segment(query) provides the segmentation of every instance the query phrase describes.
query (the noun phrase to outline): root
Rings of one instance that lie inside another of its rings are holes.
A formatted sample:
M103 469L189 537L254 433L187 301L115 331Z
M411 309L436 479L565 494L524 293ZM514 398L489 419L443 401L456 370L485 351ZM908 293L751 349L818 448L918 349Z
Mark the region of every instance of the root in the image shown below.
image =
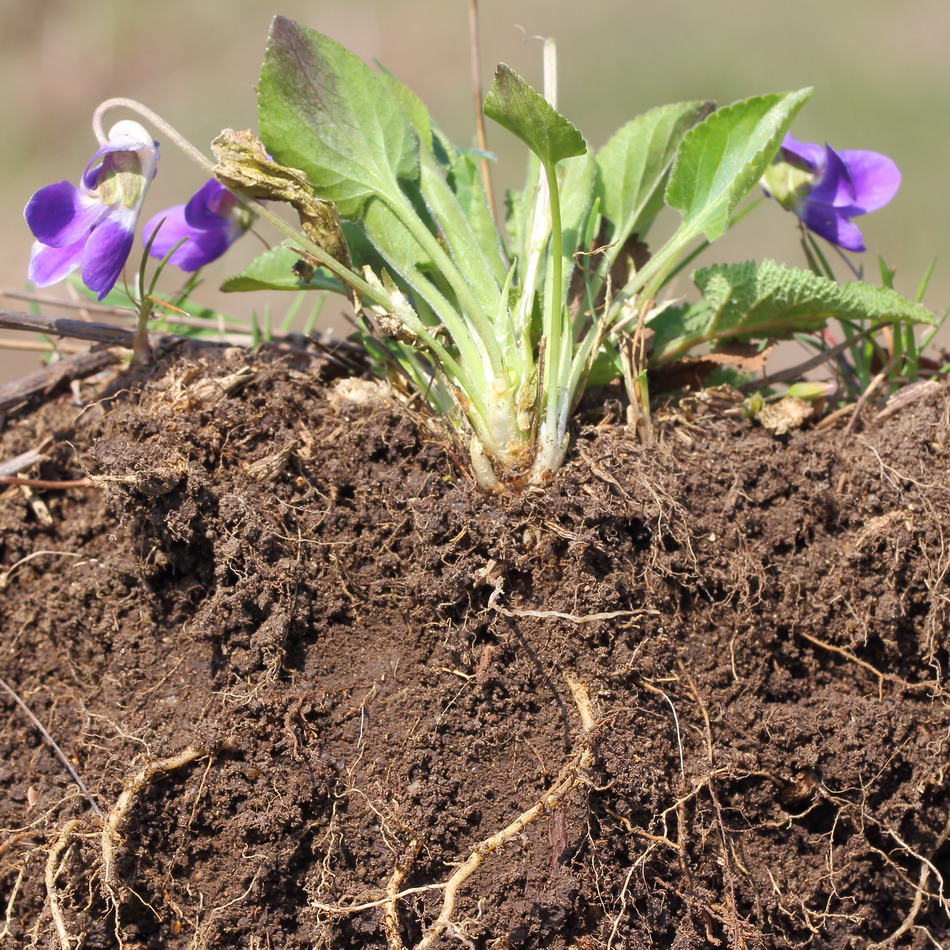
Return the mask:
M61 950L74 950L82 945L83 939L81 935L70 936L61 910L59 896L56 886L56 878L68 858L68 852L60 861L60 856L67 848L71 834L83 823L79 819L73 819L64 826L48 853L45 872L45 883L50 911L56 930Z
M487 838L477 845L469 856L445 882L445 893L442 909L437 919L427 928L415 950L429 950L446 930L451 929L457 895L461 887L481 865L487 856L518 835L544 812L552 810L576 787L584 781L583 772L590 767L593 758L588 739L595 724L586 687L571 676L565 675L579 713L584 730L577 750L561 771L554 783L535 804L521 814L506 827Z
M120 883L115 870L117 849L124 842L118 828L128 815L136 797L156 775L174 770L209 754L206 750L190 747L180 753L162 760L150 762L125 783L125 787L112 808L105 817L101 834L102 880L115 912L117 940L119 928L119 910L123 894L129 890L128 886Z
M936 898L946 913L950 916L950 905L944 893L944 879L931 860L950 837L950 819L948 819L942 831L926 854L919 853L907 845L896 833L886 826L880 825L907 853L920 862L920 871L916 886L914 899L906 917L897 930L884 940L872 946L876 947L889 947L894 945L898 938L914 927L925 898L931 899ZM927 884L932 873L938 884L938 892L934 894L927 891ZM882 852L878 852L890 863L890 859Z
M581 615L549 610L542 611L530 609L507 609L496 602L503 592L504 580L500 577L486 578L493 585L494 589L488 600L488 608L493 610L505 617L514 618L559 619L576 624L591 623L626 618L639 618L643 616L658 615L659 611L651 609L621 610Z
M714 777L716 771L713 739L711 723L707 706L686 666L679 660L678 665L700 710L703 719L708 768L706 787L708 795L713 807L719 832L721 851L720 859L726 900L727 917L725 922L731 934L732 943L741 948L747 947L743 932L742 923L737 909L735 881L731 855L732 851L725 824Z
M802 638L823 649L836 654L851 662L875 676L878 680L879 699L883 699L883 685L885 681L896 684L902 689L912 693L919 692L930 692L939 691L941 684L937 681L924 681L913 683L907 681L893 674L880 671L876 667L854 655L851 651L826 642L803 631L796 631Z
M10 936L10 924L13 917L13 910L21 887L26 874L26 868L21 866L9 895L5 911L4 926L0 933L0 941L2 941Z
M415 950L429 950L445 932L454 933L457 938L464 939L452 919L459 890L490 854L515 837L546 811L551 811L576 787L584 781L583 772L590 767L593 757L589 743L590 735L595 726L589 695L584 685L569 675L565 675L581 720L583 731L576 750L552 784L541 798L504 828L480 842L466 859L446 881L399 890L421 846L418 839L413 838L387 883L385 895L370 901L352 905L310 903L319 911L336 915L348 915L380 907L384 908L384 926L389 950L404 950L398 912L398 901L406 897L435 890L445 890L442 908L438 917L425 931Z
M420 849L420 842L414 838L410 843L406 853L396 866L386 888L387 900L384 906L384 928L390 950L404 950L404 944L401 937L397 900L399 895L399 888Z

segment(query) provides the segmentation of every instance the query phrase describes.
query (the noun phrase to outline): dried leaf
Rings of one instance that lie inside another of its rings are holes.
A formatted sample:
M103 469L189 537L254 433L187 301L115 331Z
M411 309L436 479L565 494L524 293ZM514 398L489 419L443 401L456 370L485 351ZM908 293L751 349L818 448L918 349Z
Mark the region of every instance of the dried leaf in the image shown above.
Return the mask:
M335 259L346 266L350 266L349 253L335 206L332 202L317 198L305 173L297 169L279 164L269 157L259 139L249 130L237 131L225 128L214 140L211 147L217 159L215 174L218 180L227 187L261 200L279 201L291 204L298 213L302 227L307 236Z

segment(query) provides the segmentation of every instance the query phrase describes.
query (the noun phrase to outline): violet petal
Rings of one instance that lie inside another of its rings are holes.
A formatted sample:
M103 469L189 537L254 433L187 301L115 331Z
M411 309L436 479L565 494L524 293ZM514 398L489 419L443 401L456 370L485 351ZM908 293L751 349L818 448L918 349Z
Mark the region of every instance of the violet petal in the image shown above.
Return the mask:
M230 222L213 215L214 227L206 229L194 228L186 219L186 205L177 205L153 216L144 226L143 238L146 243L157 228L162 224L152 243L150 253L152 257L163 258L183 238L188 239L172 255L169 262L185 271L195 271L223 255L239 234L235 234Z
M807 228L830 242L850 251L861 252L865 250L862 233L858 227L852 223L842 211L829 204L811 201L805 201L799 211L799 216Z
M783 157L791 163L816 172L822 168L825 154L823 147L815 143L800 142L790 134L786 134L781 146Z
M54 247L68 247L85 237L104 213L104 208L98 201L83 194L71 183L64 181L39 189L31 198L24 211L24 216L35 238L42 243Z
M825 148L824 170L822 176L805 198L806 203L828 204L840 208L852 207L856 197L855 187L848 166L840 155L827 144Z
M122 208L120 212L115 212L93 230L86 244L82 262L82 279L87 288L95 292L100 300L104 298L116 283L130 252L134 239L135 215Z
M229 195L229 191L217 181L212 179L207 182L193 195L184 208L184 218L191 227L203 229L218 228L226 224L227 207L222 208L224 195Z
M28 279L40 288L49 286L63 279L81 264L85 243L85 238L73 244L62 247L53 247L37 241L33 244L28 270Z
M891 201L899 189L901 182L901 174L896 164L890 158L877 152L861 150L844 150L839 154L848 167L855 192L854 202L847 210L850 216L867 213L879 209Z

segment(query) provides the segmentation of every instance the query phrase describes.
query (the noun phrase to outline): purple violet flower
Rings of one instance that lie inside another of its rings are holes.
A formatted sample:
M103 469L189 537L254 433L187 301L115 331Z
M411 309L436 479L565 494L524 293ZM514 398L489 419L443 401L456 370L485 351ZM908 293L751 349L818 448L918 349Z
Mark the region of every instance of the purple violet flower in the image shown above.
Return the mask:
M81 265L82 282L102 300L116 283L132 248L137 220L149 185L157 170L158 144L139 123L125 119L113 126L106 141L95 153L86 168L78 187L65 180L39 189L26 205L24 216L35 238L29 266L29 279L39 287L46 287L61 280Z
M832 243L847 250L858 252L865 250L862 233L850 219L884 207L894 197L901 183L901 175L895 163L888 157L876 152L863 150L835 150L828 145L800 142L787 134L775 163L767 171L763 182L768 192L785 207L795 213L807 228Z
M172 253L169 262L188 272L195 271L221 256L253 224L253 216L234 195L213 178L200 188L186 204L174 206L150 218L143 228L143 240L147 243L154 233L149 255L160 259L165 257L179 241L185 238L185 242Z

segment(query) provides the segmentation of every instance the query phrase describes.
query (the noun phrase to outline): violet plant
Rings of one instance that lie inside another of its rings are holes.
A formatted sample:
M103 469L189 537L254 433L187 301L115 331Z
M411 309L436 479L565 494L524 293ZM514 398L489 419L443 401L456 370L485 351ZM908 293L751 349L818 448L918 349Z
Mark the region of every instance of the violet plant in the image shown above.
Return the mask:
M222 256L253 224L254 214L242 204L240 199L212 178L200 188L186 204L174 206L154 215L143 227L143 238L149 245L149 256L162 259L186 272L195 272Z
M273 19L258 86L259 136L226 130L213 142L214 164L146 108L127 100L110 100L96 114L121 105L134 110L183 148L218 185L207 185L187 204L157 215L145 226L154 252L185 268L208 261L245 231L253 214L277 228L286 239L224 284L226 290L331 290L350 296L363 339L469 444L474 478L487 491L547 483L566 456L572 414L587 386L622 377L642 415L649 412L648 373L702 346L769 341L820 328L832 317L887 322L933 322L928 310L888 289L857 281L846 284L770 261L707 267L692 275L702 299L688 307L660 299L665 283L703 247L719 238L740 216L760 183L818 233L854 246L852 217L885 203L888 184L869 197L866 187L883 173L858 156L796 143L787 132L811 90L756 96L718 110L702 100L651 109L626 124L596 153L557 107L552 47L547 44L544 94L501 64L483 104L484 114L521 140L530 152L525 187L509 196L506 222L495 221L482 172L485 153L455 146L442 134L417 96L385 71L374 71L339 43L290 19ZM648 232L664 205L680 215L673 233L644 252ZM273 209L279 201L292 206L300 222L291 223Z

